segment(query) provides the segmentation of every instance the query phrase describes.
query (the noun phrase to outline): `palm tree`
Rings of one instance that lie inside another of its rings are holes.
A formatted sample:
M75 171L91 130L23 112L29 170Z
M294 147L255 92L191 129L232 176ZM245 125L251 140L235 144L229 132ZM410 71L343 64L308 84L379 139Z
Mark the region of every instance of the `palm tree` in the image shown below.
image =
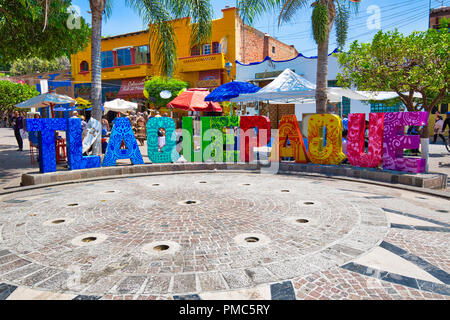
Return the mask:
M253 0L240 0L237 5L240 9L242 19L251 23L258 16L270 10L276 9L280 9L279 17L278 21L279 25L283 22L288 22L293 19L301 8L306 8L309 6L314 7L311 19L314 38L318 46L317 61L316 94L316 113L326 113L327 107L327 91L328 63L328 50L330 33L334 24L335 24L337 42L340 49L344 46L347 36L349 18L351 5L356 9L358 0Z
M136 10L143 20L150 25L150 39L154 48L156 48L156 61L160 68L160 74L163 76L171 76L175 67L177 57L176 54L176 39L172 24L168 21L183 17L190 17L193 24L191 31L191 46L202 44L210 38L212 30L212 8L209 0L125 0L125 3ZM96 120L101 121L102 114L101 107L101 38L102 17L104 13L108 17L111 13L112 0L89 0L92 17L92 29L91 48L92 84L91 99L93 107L92 115ZM93 150L93 154L101 154L100 138L94 143Z

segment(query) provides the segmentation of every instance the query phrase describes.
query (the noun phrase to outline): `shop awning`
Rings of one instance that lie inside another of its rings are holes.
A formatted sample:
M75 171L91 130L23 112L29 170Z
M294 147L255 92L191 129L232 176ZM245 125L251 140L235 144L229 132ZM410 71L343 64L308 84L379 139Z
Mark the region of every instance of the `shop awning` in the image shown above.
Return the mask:
M131 96L134 97L140 98L144 98L144 93L143 95L144 87L144 78L130 78L128 79L123 79L121 85L120 89L117 95L117 98L126 98Z

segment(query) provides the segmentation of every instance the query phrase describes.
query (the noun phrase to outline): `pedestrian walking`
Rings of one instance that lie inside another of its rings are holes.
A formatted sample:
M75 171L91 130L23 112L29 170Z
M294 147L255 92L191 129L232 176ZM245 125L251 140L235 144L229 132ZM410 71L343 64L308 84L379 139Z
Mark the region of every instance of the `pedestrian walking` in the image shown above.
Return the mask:
M146 130L145 121L143 117L139 117L137 121L137 125L134 127L134 131L136 136L136 138L140 143L141 147L142 146L144 145L144 141L146 138L147 131Z
M14 132L18 145L19 149L16 151L23 151L23 141L20 130L23 130L23 117L19 114L18 110L14 111L14 115L12 119L13 126Z
M438 134L439 136L443 141L445 145L446 142L445 138L443 135L443 127L444 121L443 121L441 116L439 114L436 118L436 120L434 126L434 139L433 143L435 144L437 139Z
M449 129L448 135L448 139L450 142L450 112L447 112L446 114L446 118L444 122L442 132L444 133L448 125Z

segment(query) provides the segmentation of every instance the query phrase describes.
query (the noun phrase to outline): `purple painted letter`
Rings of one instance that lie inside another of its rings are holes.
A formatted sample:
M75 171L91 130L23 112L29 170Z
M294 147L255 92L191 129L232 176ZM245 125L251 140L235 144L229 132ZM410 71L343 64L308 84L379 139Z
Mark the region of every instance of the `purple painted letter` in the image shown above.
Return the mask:
M416 173L424 172L426 165L426 159L420 158L421 159L407 157L403 158L403 149L415 149L420 147L420 137L417 135L404 135L404 126L421 126L426 125L428 118L428 112L394 112L392 113L385 113L384 124L383 151L383 169Z

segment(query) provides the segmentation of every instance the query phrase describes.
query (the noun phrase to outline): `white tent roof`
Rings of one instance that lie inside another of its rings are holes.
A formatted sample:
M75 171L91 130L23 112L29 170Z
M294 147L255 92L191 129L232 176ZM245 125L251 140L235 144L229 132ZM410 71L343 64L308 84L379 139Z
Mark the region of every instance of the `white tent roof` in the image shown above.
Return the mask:
M242 94L230 100L233 102L268 101L275 104L280 103L315 103L315 93L316 85L307 80L289 69L285 69L281 74L265 87L255 93L249 94ZM398 94L394 92L381 92L357 91L350 89L335 87L327 87L327 93L328 99L330 103L337 103L342 101L342 97L346 97L355 100L385 100L398 97ZM422 98L421 93L415 93L414 98ZM407 96L409 93L405 93Z
M314 98L316 85L312 83L295 73L289 69L285 69L282 73L269 84L257 92L250 94L242 94L238 97L230 100L236 102L256 101L279 100L306 98L310 99Z
M109 111L120 112L124 112L136 110L138 108L138 104L133 102L131 102L121 99L114 99L116 100L109 101L104 103L104 114L108 113Z

